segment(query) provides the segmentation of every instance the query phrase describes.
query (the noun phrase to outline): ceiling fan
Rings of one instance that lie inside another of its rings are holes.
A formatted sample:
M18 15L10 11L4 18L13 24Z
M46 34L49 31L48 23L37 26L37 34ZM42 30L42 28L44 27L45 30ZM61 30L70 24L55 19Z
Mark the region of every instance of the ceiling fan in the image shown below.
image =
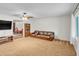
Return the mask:
M34 17L32 16L31 16L27 13L23 12L23 13L14 14L13 16L20 17L18 18L26 20L32 18Z
M27 19L25 18L29 19L34 17L27 15L27 13L23 13L23 18Z

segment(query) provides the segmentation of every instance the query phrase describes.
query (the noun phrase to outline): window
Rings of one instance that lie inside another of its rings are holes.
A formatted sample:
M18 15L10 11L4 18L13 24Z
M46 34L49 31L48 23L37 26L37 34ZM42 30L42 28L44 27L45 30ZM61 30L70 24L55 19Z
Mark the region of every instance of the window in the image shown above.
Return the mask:
M79 16L76 16L76 35L78 38L79 34Z

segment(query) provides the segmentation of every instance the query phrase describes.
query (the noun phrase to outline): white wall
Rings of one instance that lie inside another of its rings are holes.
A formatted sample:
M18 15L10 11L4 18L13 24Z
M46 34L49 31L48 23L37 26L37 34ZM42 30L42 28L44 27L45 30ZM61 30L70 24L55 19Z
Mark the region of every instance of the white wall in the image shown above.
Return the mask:
M62 16L60 17L52 17L44 18L34 19L30 19L31 27L31 32L33 32L35 30L48 31L56 32L55 33L56 38L64 39L65 41L65 39L68 40L70 39L70 16Z

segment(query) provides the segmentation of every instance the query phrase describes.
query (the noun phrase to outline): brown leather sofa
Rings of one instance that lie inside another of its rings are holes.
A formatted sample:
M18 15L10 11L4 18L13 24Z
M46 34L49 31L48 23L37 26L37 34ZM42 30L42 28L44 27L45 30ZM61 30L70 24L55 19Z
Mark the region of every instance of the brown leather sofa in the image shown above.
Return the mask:
M41 39L53 40L55 36L54 37L54 32L46 31L34 31L31 35L32 37L43 38Z

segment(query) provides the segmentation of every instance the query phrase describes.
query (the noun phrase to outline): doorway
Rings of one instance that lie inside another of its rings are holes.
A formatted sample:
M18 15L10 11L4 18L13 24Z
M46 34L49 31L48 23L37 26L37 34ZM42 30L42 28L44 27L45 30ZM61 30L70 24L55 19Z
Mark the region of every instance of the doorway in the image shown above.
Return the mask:
M19 38L23 37L23 22L18 21L14 21L13 24L13 32L14 38Z

